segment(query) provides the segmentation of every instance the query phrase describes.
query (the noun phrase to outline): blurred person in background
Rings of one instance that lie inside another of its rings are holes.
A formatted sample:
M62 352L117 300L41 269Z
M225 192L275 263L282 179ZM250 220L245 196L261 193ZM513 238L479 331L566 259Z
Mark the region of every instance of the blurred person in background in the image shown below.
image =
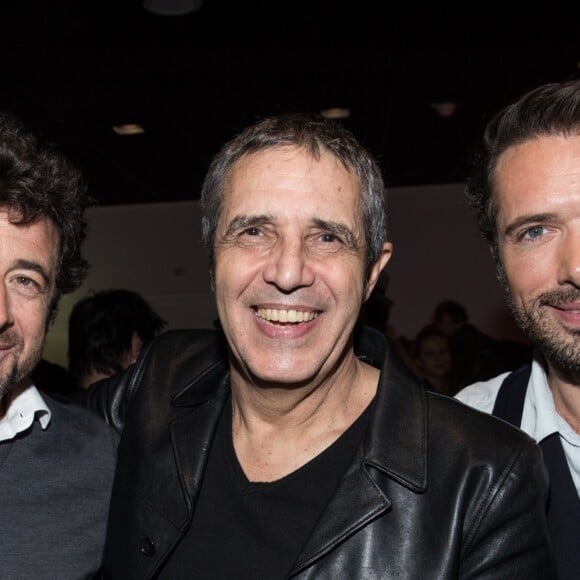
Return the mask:
M163 330L166 323L144 298L141 294L128 289L120 288L95 292L79 300L71 311L68 323L68 356L69 370L79 385L86 389L96 381L122 371L135 362L142 348Z
M453 374L452 359L448 338L435 325L429 324L422 328L417 335L413 343L414 360L423 380L428 388L444 395L453 396L457 390Z
M432 322L440 331L448 337L454 371L454 381L459 388L477 381L486 380L506 371L515 369L531 359L531 351L527 346L511 340L498 340L481 331L477 326L470 322L468 312L462 304L452 300L446 300L437 304L433 312Z

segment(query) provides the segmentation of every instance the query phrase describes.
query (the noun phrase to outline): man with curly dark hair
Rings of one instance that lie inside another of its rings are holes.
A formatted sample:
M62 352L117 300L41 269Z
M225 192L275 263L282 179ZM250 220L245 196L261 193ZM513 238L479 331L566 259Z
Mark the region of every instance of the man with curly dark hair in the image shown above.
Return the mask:
M81 247L85 234L84 209L90 201L80 173L52 146L44 145L10 114L0 113L0 465L0 492L4 499L0 515L3 537L0 547L1 577L6 578L91 578L99 572L116 452L116 436L103 421L79 405L67 405L39 392L30 377L41 357L47 332L54 318L61 295L76 290L86 278L88 265L81 255Z

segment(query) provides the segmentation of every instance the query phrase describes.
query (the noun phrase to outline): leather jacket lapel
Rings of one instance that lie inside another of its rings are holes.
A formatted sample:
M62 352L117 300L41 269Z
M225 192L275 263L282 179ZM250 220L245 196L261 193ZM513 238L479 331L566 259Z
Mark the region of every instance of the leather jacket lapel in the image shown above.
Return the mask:
M427 400L425 388L406 369L396 355L391 353L387 358L382 371L374 409L365 441L364 462L380 470L416 492L423 492L427 485Z
M398 360L391 355L387 359L383 368L368 430L364 441L338 486L316 527L296 562L291 575L296 574L335 547L337 543L391 508L392 503L371 473L373 467L415 491L420 492L426 489L427 442L426 431L426 398L424 388L415 381Z
M222 385L218 391L211 400L172 421L171 426L172 442L180 479L186 494L186 499L191 517L192 509L199 492L203 476L218 423L229 391Z
M362 463L362 455L359 455L342 478L332 498L313 532L295 563L291 575L296 574L329 551L342 539L350 535L390 508L391 504L388 499L375 482Z
M372 467L377 469L415 491L423 491L426 487L426 399L424 390L395 357L388 355L383 368L367 434L356 456L338 486L316 527L297 560L292 574L299 572L332 548L342 539L364 526L372 519L390 509L391 502L372 475ZM173 446L182 485L185 491L190 517L199 491L208 456L222 410L229 392L229 374L223 361L206 369L198 379L184 389L172 401L173 407L195 407L173 420L171 427Z

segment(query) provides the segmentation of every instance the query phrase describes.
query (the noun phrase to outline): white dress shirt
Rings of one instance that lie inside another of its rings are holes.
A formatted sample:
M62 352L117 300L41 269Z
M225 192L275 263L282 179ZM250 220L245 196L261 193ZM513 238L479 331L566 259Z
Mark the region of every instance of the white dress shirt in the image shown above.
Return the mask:
M43 430L47 428L51 418L51 413L40 393L34 385L30 385L17 388L6 395L7 399L6 404L7 409L5 415L0 421L0 441L6 441L14 438L17 434L26 430L32 425L33 422L37 417Z
M545 369L540 359L536 357L533 361L531 373L525 398L522 417L521 428L539 443L551 434L558 432L575 486L580 497L580 434L576 433L568 423L557 413L551 391L548 385ZM462 389L455 397L459 400L471 406L487 413L492 412L499 389L508 372L487 381L477 382Z

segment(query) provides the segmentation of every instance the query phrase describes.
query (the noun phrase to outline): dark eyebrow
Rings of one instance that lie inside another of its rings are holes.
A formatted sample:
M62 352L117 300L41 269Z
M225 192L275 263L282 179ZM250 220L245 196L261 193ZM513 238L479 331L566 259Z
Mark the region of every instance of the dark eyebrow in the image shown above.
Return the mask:
M356 237L352 231L345 225L337 222L328 221L320 219L314 219L313 222L319 228L330 232L343 240L348 248L354 249L358 248L358 242Z
M331 232L334 235L344 240L345 244L348 248L354 249L358 248L357 238L349 228L343 224L336 222L316 218L311 221L317 228ZM231 235L236 231L251 227L257 227L267 223L272 223L276 221L272 215L262 214L261 215L251 216L244 215L233 218L229 224L225 233L226 237Z
M32 262L28 260L18 259L12 269L17 269L30 270L35 272L41 275L44 281L48 285L50 285L50 279L44 268L36 262Z
M225 234L226 236L230 236L236 231L250 227L255 227L274 221L273 216L263 214L261 215L253 216L243 215L234 217L228 225Z
M540 214L536 214L528 215L521 216L506 226L505 231L505 235L511 236L515 230L527 225L534 223L541 222L553 222L556 218L555 214L551 213L544 213Z

